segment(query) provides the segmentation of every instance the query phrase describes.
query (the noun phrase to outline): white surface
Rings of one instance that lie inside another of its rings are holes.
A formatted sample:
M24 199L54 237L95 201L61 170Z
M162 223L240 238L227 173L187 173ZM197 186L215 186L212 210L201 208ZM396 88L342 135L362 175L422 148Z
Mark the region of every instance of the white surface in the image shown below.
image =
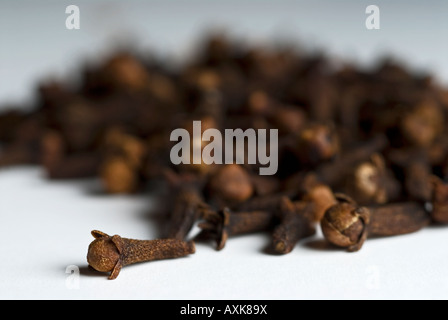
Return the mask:
M94 229L131 238L152 239L156 234L155 226L148 216L152 203L147 195L127 197L109 197L97 195L95 181L48 182L38 168L14 168L0 171L0 238L2 257L0 265L0 299L259 299L327 299L448 298L448 252L445 245L448 241L448 228L429 228L413 235L368 241L360 252L353 254L323 248L320 233L314 238L297 246L292 253L281 257L264 254L263 250L269 242L268 235L252 235L229 240L225 249L217 253L211 244L197 244L197 253L186 258L148 263L125 267L116 281L108 281L105 275L88 271L86 259L87 248L92 239L90 231ZM272 39L274 35L283 34L311 45L326 48L330 53L368 63L380 53L391 52L403 58L417 68L425 67L437 71L441 79L448 80L448 69L446 33L448 23L445 16L447 5L444 1L375 1L381 10L381 31L367 31L364 26L366 1L192 1L104 1L0 1L0 102L30 101L36 81L48 75L77 77L73 72L84 58L96 57L111 45L109 40L132 34L138 48L154 48L160 53L172 52L179 57L192 50L200 32L212 22L221 26L231 26L230 32L258 41ZM81 11L81 31L65 30L65 7L69 4L79 4ZM66 268L71 265L79 266L81 272L77 288L72 274L66 273Z

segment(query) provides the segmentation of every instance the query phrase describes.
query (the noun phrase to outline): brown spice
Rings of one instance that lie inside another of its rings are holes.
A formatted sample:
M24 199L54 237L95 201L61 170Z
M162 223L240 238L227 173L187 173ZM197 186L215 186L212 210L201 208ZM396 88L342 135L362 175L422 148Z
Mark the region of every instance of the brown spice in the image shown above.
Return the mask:
M369 160L358 164L354 169L344 180L344 184L343 189L346 194L357 200L358 203L363 205L384 204L395 199L400 192L400 185L392 175L386 166L385 159L380 154L376 153L371 156Z
M338 196L339 203L328 209L321 223L322 230L326 239L336 246L345 247L351 252L360 250L367 236L390 236L406 234L415 232L430 224L430 218L422 205L414 202L388 204L374 207L359 207L350 197Z
M231 206L237 203L241 203L247 200L252 196L254 189L249 173L241 166L236 164L221 165L210 178L208 187L211 195L221 206Z
M370 140L345 152L333 162L323 164L315 170L316 175L320 181L331 186L340 183L341 179L357 164L370 158L373 153L382 151L387 145L388 141L384 135L378 135Z
M423 205L416 202L407 202L405 203L395 203L374 207L369 207L371 214L370 224L368 226L368 234L374 236L392 236L412 233L418 231L430 224L430 218Z
M298 241L307 237L314 235L316 231L314 223L315 213L315 208L313 203L306 202L294 203L290 201L287 197L284 197L280 207L280 223L275 228L272 235L272 246L274 251L279 254L286 254L292 251Z
M131 193L136 191L138 187L138 177L135 170L124 158L120 157L110 157L101 164L100 173L103 188L106 192L110 194L114 194Z
M435 101L426 101L413 108L411 112L404 116L400 127L404 136L411 144L419 146L426 146L431 145L436 138L442 133L443 127L443 120L444 116L443 111L437 104Z
M328 125L316 124L304 129L300 134L298 138L297 147L295 148L297 155L301 162L307 165L315 165L324 162L333 158L338 154L340 149L338 137L333 127Z
M209 206L205 203L201 193L196 187L186 186L188 187L182 187L178 192L177 196L175 196L173 209L171 209L170 218L168 225L169 228L167 236L168 238L172 238L180 240L184 240L194 225L197 221L204 218L209 210Z
M123 238L118 235L110 236L100 231L94 230L91 232L95 240L89 245L87 259L90 266L96 270L102 272L111 272L109 279L116 279L120 272L122 267L135 263L156 260L177 258L195 253L195 246L193 241L186 242L174 239L142 240Z
M103 159L99 170L104 189L108 193L116 194L117 193L134 193L140 186L140 177L142 173L146 149L144 143L138 138L124 132L117 128L111 128L106 133L103 144Z
M431 168L425 159L417 158L413 158L408 164L405 169L405 188L408 194L409 198L418 201L429 201L431 196L431 180L432 172Z
M146 153L146 147L142 140L137 137L130 134L125 133L122 129L116 128L110 128L105 134L104 140L102 144L103 146L105 157L112 156L119 156L125 158L129 165L135 168L139 168L142 166L144 157Z
M370 220L370 213L368 209L364 207L359 207L351 201L340 201L339 203L329 208L326 212L321 222L322 231L326 239L333 244L342 247L346 247L349 252L358 251L362 246L367 236L367 226Z
M435 160L434 158L430 159L430 154L428 149L419 147L418 148L402 149L394 150L389 153L389 159L395 164L402 168L404 175L404 179L403 188L406 192L407 196L410 200L421 201L429 201L430 199L432 187L431 184L432 168L431 161Z

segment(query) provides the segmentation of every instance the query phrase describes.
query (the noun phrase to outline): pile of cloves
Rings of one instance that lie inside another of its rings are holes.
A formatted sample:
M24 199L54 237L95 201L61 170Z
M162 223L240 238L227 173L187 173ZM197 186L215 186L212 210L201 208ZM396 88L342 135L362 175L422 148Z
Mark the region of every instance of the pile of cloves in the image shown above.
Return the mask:
M274 48L245 46L222 35L216 35L208 38L194 57L175 70L163 58L129 52L116 52L99 63L87 63L81 67L81 82L47 81L39 84L37 101L31 111L12 107L0 114L0 167L26 164L41 165L49 179L100 178L104 193L148 193L158 198L163 222L158 240L133 240L92 230L95 240L90 244L87 259L90 266L101 272L111 272L110 279L116 278L122 266L135 262L186 256L195 252L191 231L197 225L201 231L193 239L215 242L218 250L222 250L230 237L261 231L272 235L268 252L279 254L290 253L299 241L315 235L318 225L329 243L356 252L370 236L392 236L415 232L431 224L448 224L448 129L445 125L448 118L448 89L440 86L429 74L414 71L393 59L384 59L372 68L362 68L348 62L336 62L322 53L308 53L287 45ZM191 133L193 121L201 121L203 129L279 129L278 172L271 176L259 176L257 164L173 164L170 160L170 132L181 127Z

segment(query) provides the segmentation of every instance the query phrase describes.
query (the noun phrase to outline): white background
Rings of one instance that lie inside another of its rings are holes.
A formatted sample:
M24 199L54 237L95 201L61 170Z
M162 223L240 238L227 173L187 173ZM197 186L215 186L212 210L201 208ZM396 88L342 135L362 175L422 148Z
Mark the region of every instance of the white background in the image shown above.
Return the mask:
M316 237L299 244L292 253L281 257L264 254L263 250L269 242L269 235L253 235L230 239L225 249L217 253L211 244L198 244L196 253L186 258L140 264L124 268L117 280L107 281L107 275L87 270L86 255L92 229L133 238L150 239L157 235L156 226L151 218L151 199L149 195L124 196L103 196L98 193L98 181L48 182L38 167L0 169L0 247L2 254L0 266L0 299L354 299L448 299L448 277L446 271L448 263L448 228L432 227L415 234L388 239L368 240L361 251L353 254L326 248L320 232ZM87 59L97 59L119 44L130 43L140 50L150 50L161 56L180 61L191 53L205 30L220 28L254 43L276 41L285 38L297 41L309 48L320 48L339 59L352 59L362 64L373 64L376 58L389 53L401 58L417 70L427 70L436 73L442 83L448 80L446 4L442 1L296 1L171 1L0 1L0 109L10 104L20 108L31 107L37 82L50 77L71 81L77 78L77 67ZM79 5L81 12L81 30L70 31L65 28L65 7L70 4ZM365 8L370 4L379 5L381 12L381 30L370 31L365 28ZM68 266L76 266L80 271L79 277L69 272Z

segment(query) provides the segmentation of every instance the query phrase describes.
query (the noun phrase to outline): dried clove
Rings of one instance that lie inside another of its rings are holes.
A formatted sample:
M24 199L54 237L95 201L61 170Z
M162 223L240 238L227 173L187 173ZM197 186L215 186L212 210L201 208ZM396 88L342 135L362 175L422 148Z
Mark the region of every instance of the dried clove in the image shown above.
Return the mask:
M210 177L208 186L210 197L213 199L210 201L217 203L217 206L224 207L237 205L235 204L241 203L249 199L253 195L254 191L253 183L249 174L241 165L233 164L220 166L212 176Z
M104 188L107 193L131 193L136 191L140 186L140 178L146 152L145 146L140 139L129 134L127 134L116 128L112 128L106 133L103 144L104 152L103 159L99 169L100 175Z
M138 177L134 169L126 160L121 157L109 157L108 159L104 160L101 164L99 176L100 176L103 187L106 193L113 194L133 193L138 190L139 182Z
M401 203L396 203L372 207L359 207L354 200L344 195L338 195L339 203L329 208L321 222L321 228L326 239L331 243L340 247L346 247L349 252L352 252L360 250L368 236L388 236L401 235L415 232L430 224L430 217L421 204L413 202Z
M286 254L292 251L298 241L307 237L314 235L316 231L314 223L315 213L315 207L313 202L304 202L294 203L286 197L284 197L281 202L279 215L280 223L275 228L272 235L272 247L274 251L279 254Z
M427 146L433 143L433 142L442 132L444 124L443 121L444 116L443 111L435 101L428 100L421 103L416 106L409 112L403 116L400 126L401 131L404 137L410 144L418 146Z
M92 230L92 236L96 239L89 245L87 259L89 265L96 270L102 272L111 272L109 278L111 280L116 279L121 271L122 267L136 263L149 261L182 257L195 253L195 246L193 241L185 242L180 240L172 239L144 240L139 240L123 238L118 235L110 236L100 231Z
M100 157L98 152L86 152L67 155L66 152L65 143L62 137L57 131L49 130L43 134L41 142L41 163L44 168L49 179L63 179L88 178L97 176L100 165Z
M38 113L34 112L32 114L28 114L22 118L16 119L16 126L10 136L6 135L6 140L0 152L0 167L33 164L39 164L40 150L40 138L43 132L43 128L41 116ZM8 112L5 121L9 119ZM6 129L10 126L6 125Z
M367 226L370 221L370 211L365 207L359 207L350 201L339 201L339 203L328 208L321 222L322 231L326 239L333 244L342 247L346 247L349 252L358 251L362 246L367 237Z
M180 240L184 240L193 227L195 222L205 218L210 211L209 206L205 203L201 194L197 188L187 186L182 188L179 191L174 201L174 205L171 210L170 217L168 224L168 232L167 237Z
M316 169L315 173L320 182L333 186L340 182L343 177L346 176L353 166L360 162L368 159L374 152L380 152L388 145L388 141L385 136L381 134L364 143L345 152L332 162L323 164Z
M299 134L297 144L295 148L298 157L303 164L313 166L334 158L338 154L340 149L338 137L333 126L320 124L314 124L306 128Z
M370 157L370 159L359 164L348 175L344 180L344 186L343 187L344 193L357 200L359 204L363 205L384 204L397 198L401 191L400 186L398 182L386 166L385 159L380 154L376 153Z
M429 156L425 149L421 148L406 149L408 150L398 149L400 151L392 151L388 154L391 161L402 169L404 177L404 189L409 200L420 201L426 202L430 200L431 192L431 185L432 167L430 163Z
M407 192L409 198L418 201L429 201L431 196L431 181L432 172L431 168L425 160L420 158L413 158L408 164L405 169L405 188Z

